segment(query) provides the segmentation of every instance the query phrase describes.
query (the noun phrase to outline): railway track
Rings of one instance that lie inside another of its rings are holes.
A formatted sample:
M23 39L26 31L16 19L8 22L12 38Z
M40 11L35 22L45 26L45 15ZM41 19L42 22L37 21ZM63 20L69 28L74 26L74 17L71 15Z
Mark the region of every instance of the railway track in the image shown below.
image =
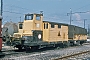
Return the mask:
M20 51L18 52L18 50L16 49L17 51L14 50L6 50L6 51L3 50L2 52L0 53L0 58L4 58L5 56L13 56L14 55L15 56L15 55L18 56L18 55L25 55L26 54L26 55L30 55L33 56L33 55L38 55L38 53L43 54L42 52L45 51L53 50L54 49L55 50L58 50L54 48L51 48L51 49L49 48L49 49L41 49L36 51L36 50L35 51L32 51L30 52L28 51L27 53L26 51ZM64 49L63 47L62 49ZM32 55L31 55L32 54Z
M12 51L12 52L10 52L10 53L9 52L6 52L7 54L6 57L2 58L2 60L4 59L25 60L26 59L26 60L65 60L66 59L67 60L67 58L73 57L78 55L85 54L85 53L90 53L90 45L84 45L84 46L75 46L76 47L60 48L60 49L51 49L51 50L39 50L39 51L34 51L29 53L26 53L26 52L14 52ZM9 53L9 54L8 53ZM14 57L14 58L13 58Z
M76 56L83 54L89 53L90 51L89 49L89 51L87 50L85 51L79 52L66 55L64 55L58 58L52 59L53 60L66 60L66 59L71 57Z
M4 51L0 52L0 58L2 58L9 55L21 54L25 52L17 52L14 50L7 50L9 51Z

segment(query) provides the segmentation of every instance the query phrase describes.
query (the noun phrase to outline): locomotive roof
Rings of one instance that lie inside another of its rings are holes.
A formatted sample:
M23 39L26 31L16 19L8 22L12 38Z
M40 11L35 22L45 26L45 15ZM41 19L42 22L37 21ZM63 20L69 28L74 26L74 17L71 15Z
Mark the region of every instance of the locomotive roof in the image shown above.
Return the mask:
M29 13L24 15L38 15L43 16L43 14L31 13L33 14Z
M83 27L75 26L76 25L71 25L63 23L53 22L48 21L44 21L42 22L47 22L51 24L60 24L66 26L71 26L80 28L85 29Z
M42 22L47 22L51 24L59 24L63 25L68 26L68 24L62 23L52 22L48 21L44 21Z

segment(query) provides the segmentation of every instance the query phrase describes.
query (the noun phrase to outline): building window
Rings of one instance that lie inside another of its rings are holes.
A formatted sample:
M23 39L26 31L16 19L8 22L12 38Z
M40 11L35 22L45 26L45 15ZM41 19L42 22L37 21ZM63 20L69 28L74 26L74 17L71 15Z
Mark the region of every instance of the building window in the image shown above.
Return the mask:
M22 29L23 28L23 24L19 24L19 29Z
M51 24L51 28L54 28L54 24Z
M61 25L59 23L58 28L61 28Z

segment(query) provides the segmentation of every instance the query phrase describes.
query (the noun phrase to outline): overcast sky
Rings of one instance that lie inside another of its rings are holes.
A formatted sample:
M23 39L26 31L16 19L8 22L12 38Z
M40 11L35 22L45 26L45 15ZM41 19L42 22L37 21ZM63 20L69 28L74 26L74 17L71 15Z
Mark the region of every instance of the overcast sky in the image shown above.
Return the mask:
M83 24L84 20L84 19L88 19L84 22L86 22L86 27L87 27L90 21L89 22L90 18L90 12L88 12L86 11L90 11L90 0L3 0L3 23L5 23L7 21L19 22L20 21L20 17L21 17L21 21L25 20L24 19L24 14L29 13L40 13L40 11L43 11L44 15L44 20L51 21L53 21L63 23L70 24L70 15L66 16L68 15L66 14L70 12L70 7L72 11L74 14L72 14L72 18L73 22L72 20L72 25L74 25L78 26L83 27L84 23ZM87 13L74 13L75 12L85 12Z

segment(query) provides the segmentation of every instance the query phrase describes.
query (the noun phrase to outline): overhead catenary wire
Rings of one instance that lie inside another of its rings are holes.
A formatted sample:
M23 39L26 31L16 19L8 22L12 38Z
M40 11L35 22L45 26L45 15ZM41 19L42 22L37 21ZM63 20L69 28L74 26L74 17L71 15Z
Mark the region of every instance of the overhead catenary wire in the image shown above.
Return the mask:
M11 5L10 3L10 9L11 7L18 8L19 8L23 10L31 10L23 7L22 7L14 5ZM19 13L15 12L5 11L6 12L18 14L22 14L23 13ZM84 6L77 9L76 10L80 9L87 6L87 5ZM90 5L89 3L88 5ZM4 12L4 11L3 10L3 12ZM61 15L62 15L62 14L61 13Z
M12 5L10 4L11 9L12 7L18 9L18 8L24 10L28 11L29 10L30 12L30 9L18 6L14 5ZM2 12L6 12L14 14L25 14L23 13L10 11L4 11ZM76 9L73 11L78 10L84 8L89 5L90 5L90 4L86 4L88 5L85 5L82 7ZM65 21L67 20L63 19L61 20ZM62 17L62 15L61 13L62 18L64 15ZM8 5L7 4L7 6L8 6ZM55 18L54 17L54 19L55 19Z
M17 14L24 14L22 13L14 12L8 11L4 11L2 12L7 12Z
M11 5L6 5L9 6L11 8L20 9L28 11L30 11L30 9L22 7L15 5L9 4Z
M84 8L88 6L90 6L90 4L86 4L88 5L85 5L74 10L72 11L76 11L80 9Z

